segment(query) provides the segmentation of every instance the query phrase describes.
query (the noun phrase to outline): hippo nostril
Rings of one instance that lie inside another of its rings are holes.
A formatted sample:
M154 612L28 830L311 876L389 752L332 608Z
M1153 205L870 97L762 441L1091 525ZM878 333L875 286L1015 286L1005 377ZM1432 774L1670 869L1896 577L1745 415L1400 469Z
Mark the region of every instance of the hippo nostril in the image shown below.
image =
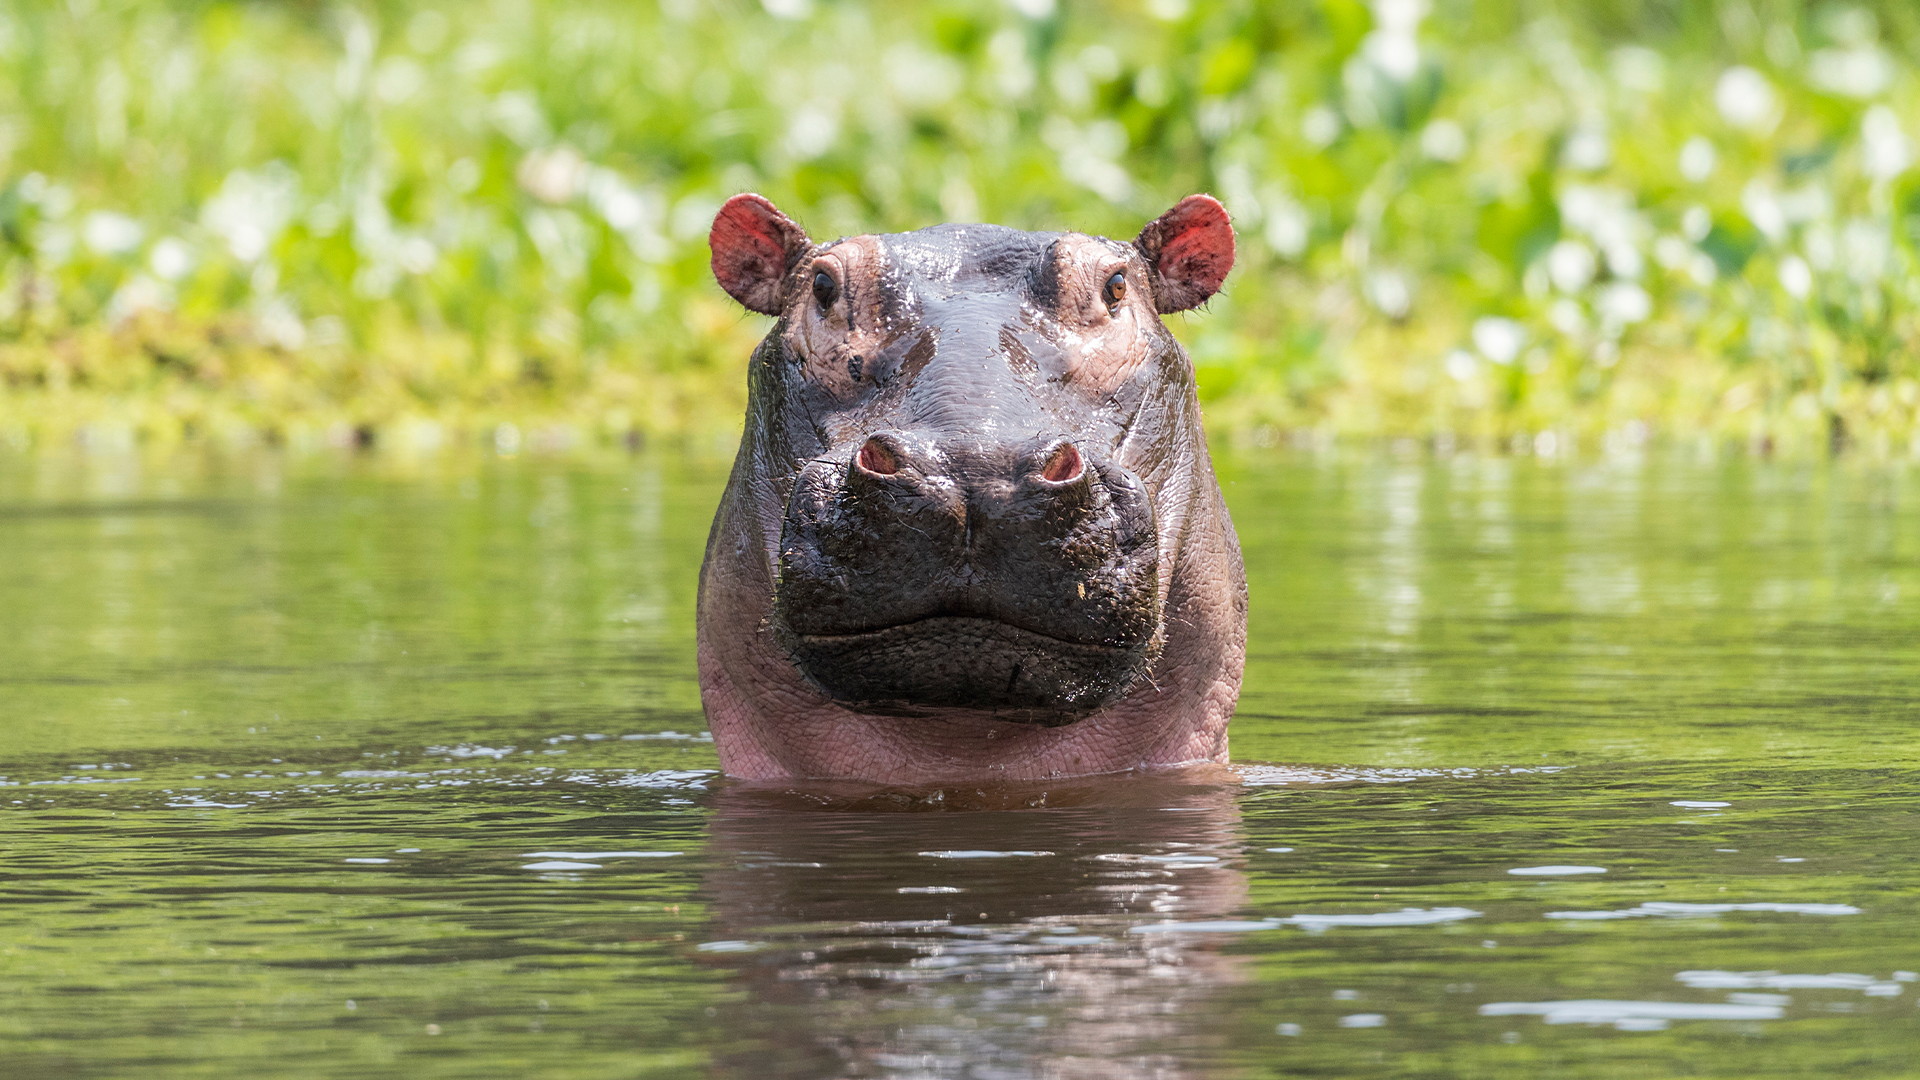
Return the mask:
M1041 479L1054 483L1067 483L1078 479L1083 471L1083 461L1076 448L1070 443L1061 443L1049 456L1040 470Z
M856 460L859 468L871 473L882 476L890 476L900 472L901 464L898 454L884 441L876 435L868 439L859 450Z

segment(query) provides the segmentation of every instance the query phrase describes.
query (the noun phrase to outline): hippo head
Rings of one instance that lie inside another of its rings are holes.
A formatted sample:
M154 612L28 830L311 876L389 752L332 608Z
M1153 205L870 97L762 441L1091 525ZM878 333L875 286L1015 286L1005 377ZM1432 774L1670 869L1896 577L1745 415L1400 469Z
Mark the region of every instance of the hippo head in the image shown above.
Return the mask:
M977 717L1047 728L1074 724L1127 697L1153 674L1168 644L1171 579L1195 502L1219 503L1199 430L1190 362L1159 316L1197 306L1218 290L1233 261L1233 234L1223 207L1208 196L1189 196L1127 243L1076 233L1027 232L991 225L951 225L817 243L763 197L740 194L721 208L710 235L715 277L746 308L779 319L751 360L747 430L703 576L702 624L726 604L706 593L736 582L716 579L715 562L764 561L767 592L754 630L801 679L788 696L812 695L867 717Z

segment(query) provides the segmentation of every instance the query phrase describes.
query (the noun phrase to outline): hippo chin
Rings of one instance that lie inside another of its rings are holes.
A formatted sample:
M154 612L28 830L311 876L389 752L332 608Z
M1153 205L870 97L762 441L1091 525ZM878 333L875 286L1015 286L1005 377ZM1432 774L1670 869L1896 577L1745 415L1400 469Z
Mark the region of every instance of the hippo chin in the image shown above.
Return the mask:
M1205 448L1190 362L1159 316L1195 307L1217 291L1233 262L1233 234L1223 207L1205 195L1186 198L1127 243L1076 233L1033 233L986 225L953 225L816 243L765 198L740 194L721 208L710 235L716 279L738 302L779 320L751 358L746 431L707 546L699 603L698 647L702 697L724 770L744 778L834 777L892 783L1041 778L1226 760L1226 733L1244 666L1246 607L1242 557Z

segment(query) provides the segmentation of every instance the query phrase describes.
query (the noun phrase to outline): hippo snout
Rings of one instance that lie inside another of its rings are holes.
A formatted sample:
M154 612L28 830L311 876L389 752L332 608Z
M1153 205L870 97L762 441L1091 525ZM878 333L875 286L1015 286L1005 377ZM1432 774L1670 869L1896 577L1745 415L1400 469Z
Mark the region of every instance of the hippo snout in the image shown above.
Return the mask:
M918 451L900 434L882 432L869 437L853 457L850 467L852 476L889 480L905 475L906 479L935 475L944 465L938 452ZM1025 455L1019 464L1023 467L1018 479L1034 481L1043 491L1061 491L1081 485L1087 473L1080 452L1069 439L1059 438L1046 443L1039 451Z
M844 484L866 507L882 517L916 514L940 505L962 526L963 538L972 527L1034 519L1038 527L1067 530L1094 507L1096 475L1072 441L1065 438L1033 439L1018 447L983 447L950 440L943 443L895 431L872 434L851 457ZM1126 490L1138 490L1138 484L1128 477Z
M1161 619L1154 510L1138 477L1060 435L999 442L892 430L873 433L844 454L818 460L804 470L785 509L774 606L774 628L794 664L824 693L843 704L897 715L956 704L988 709L1003 719L1048 725L1070 723L1126 693L1154 659Z

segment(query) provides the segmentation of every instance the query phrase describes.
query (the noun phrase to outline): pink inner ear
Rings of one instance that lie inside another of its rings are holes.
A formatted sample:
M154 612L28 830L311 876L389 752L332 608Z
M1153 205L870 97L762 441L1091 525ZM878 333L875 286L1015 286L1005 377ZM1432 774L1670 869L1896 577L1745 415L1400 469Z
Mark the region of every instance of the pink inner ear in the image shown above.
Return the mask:
M786 273L789 238L799 230L771 203L758 195L744 194L732 197L717 214L709 235L713 274L726 291L749 309L766 314L777 314L779 283Z
M1225 209L1211 197L1196 195L1185 199L1162 219L1163 239L1156 265L1159 274L1190 289L1203 299L1218 291L1234 263L1234 236Z

